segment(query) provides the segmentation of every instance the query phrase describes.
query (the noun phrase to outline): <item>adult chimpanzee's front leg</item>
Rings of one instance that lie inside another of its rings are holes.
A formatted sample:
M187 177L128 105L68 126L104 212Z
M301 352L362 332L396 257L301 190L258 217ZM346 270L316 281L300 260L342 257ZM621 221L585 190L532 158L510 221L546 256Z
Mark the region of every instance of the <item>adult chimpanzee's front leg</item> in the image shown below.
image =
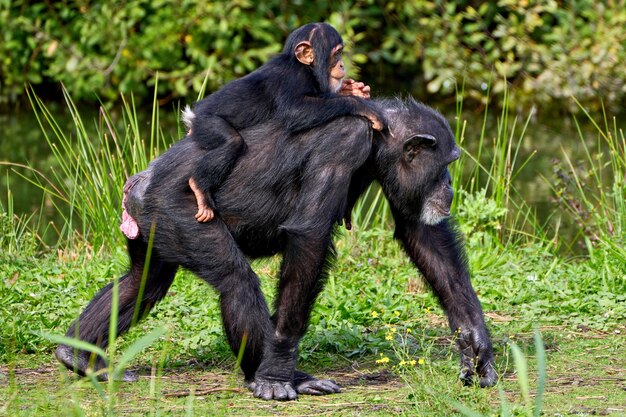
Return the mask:
M256 374L255 382L252 386L255 396L265 399L296 399L298 393L317 395L339 392L339 387L332 381L318 380L300 371L295 371L298 353L298 342L306 330L313 304L323 285L330 242L330 226L324 237L307 233L290 233L289 241L285 251L281 271L281 275L274 319L275 325L274 333L266 342L263 360Z
M465 384L471 383L476 373L478 374L480 387L493 386L497 382L491 341L485 323L480 303L471 284L464 254L457 235L445 219L439 224L430 226L418 223L405 224L401 221L397 222L396 237L401 240L410 257L423 274L439 299L442 306L447 313L451 329L458 334L457 344L460 349L461 361L461 378Z

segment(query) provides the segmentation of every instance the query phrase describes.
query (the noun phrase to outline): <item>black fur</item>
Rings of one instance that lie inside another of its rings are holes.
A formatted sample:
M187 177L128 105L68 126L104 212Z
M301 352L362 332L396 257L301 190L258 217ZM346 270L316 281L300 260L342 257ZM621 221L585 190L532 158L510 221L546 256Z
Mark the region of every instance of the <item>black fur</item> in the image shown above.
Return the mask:
M355 97L340 96L331 91L329 84L331 51L338 45L344 45L341 37L333 27L324 23L312 23L301 27L290 34L281 53L252 73L230 83L194 105L191 137L200 146L202 158L196 163L192 176L210 204L212 191L222 183L245 148L245 142L238 132L273 118L291 132L306 130L326 123L340 116L376 114L376 110L365 100ZM313 66L303 65L295 57L296 46L303 41L309 41L314 48L315 58Z
M378 179L390 202L396 222L396 238L402 242L409 256L423 273L447 312L453 332L460 328L458 343L461 350L463 380L467 382L477 375L482 386L493 385L496 381L491 344L479 302L471 285L462 246L449 222L443 218L437 224L427 225L420 220L424 204L437 204L443 181L448 181L447 165L459 155L452 134L444 118L431 109L411 101L388 100L377 102L390 123L388 132L373 134L368 121L349 116L300 134L291 134L280 123L270 122L241 132L251 150L239 159L232 172L214 195L219 215L211 222L199 223L194 220L195 202L187 183L191 163L198 158L197 145L189 139L183 139L153 163L154 175L141 202L129 205L143 232L138 241L129 241L131 270L120 283L120 333L126 331L130 322L143 266L150 227L155 224L152 261L142 307L146 312L166 293L178 265L188 269L216 288L220 295L223 323L228 340L234 352L238 352L242 339L247 338L241 366L248 384L255 396L267 399L294 399L298 393L323 394L338 392L339 387L331 381L321 381L296 370L298 342L306 330L312 306L324 283L330 260L334 259L332 230L368 185ZM103 346L107 336L111 287L106 287L98 294L68 331L68 335ZM246 259L276 254L283 254L277 298L272 316L261 292L258 278ZM80 351L78 363L68 347L60 345L57 356L65 365L85 373L86 353ZM405 153L406 141L416 134L429 134L437 138L437 145L411 149L411 159Z

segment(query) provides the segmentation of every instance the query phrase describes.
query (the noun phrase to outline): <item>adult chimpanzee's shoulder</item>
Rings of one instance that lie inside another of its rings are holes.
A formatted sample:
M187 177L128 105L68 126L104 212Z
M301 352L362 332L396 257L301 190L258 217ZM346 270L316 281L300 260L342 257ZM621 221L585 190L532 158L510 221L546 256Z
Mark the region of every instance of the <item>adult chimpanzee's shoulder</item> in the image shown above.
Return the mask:
M354 116L343 116L332 121L325 126L319 127L309 132L311 138L309 143L312 149L316 152L329 152L343 155L347 158L364 163L366 156L370 154L372 144L373 132L370 121L364 117Z
M410 116L422 115L430 118L433 117L440 120L445 121L444 116L437 110L427 105L416 100L410 96L404 98L397 96L394 97L380 98L373 100L373 101L378 108L386 114L392 116L392 115L403 116L409 115Z
M454 136L446 119L439 111L423 103L417 101L410 96L406 98L396 97L391 98L377 99L376 103L384 116L388 124L392 139L399 140L402 138L407 138L411 135L427 133L435 137L441 143L446 143L445 147L450 147L454 145Z

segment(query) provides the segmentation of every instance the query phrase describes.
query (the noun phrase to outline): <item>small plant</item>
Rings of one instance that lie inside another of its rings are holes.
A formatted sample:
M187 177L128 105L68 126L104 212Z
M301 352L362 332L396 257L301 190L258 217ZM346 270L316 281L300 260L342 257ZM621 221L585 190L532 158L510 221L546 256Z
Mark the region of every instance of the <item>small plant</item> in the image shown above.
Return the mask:
M485 187L483 189L472 194L464 190L459 190L458 195L460 202L456 214L460 221L460 230L466 238L470 247L475 247L478 245L484 245L487 247L492 247L500 245L498 238L502 228L508 209L500 206L494 200L487 197Z
M618 263L626 264L626 253L624 237L626 233L626 140L623 130L618 128L616 119L609 120L605 113L604 128L595 122L588 112L576 101L596 129L595 151L588 143L590 138L585 138L579 128L581 144L586 154L586 159L582 161L572 161L567 152L563 149L563 161L555 163L554 173L555 179L553 189L554 199L570 216L579 228L579 233L575 238L593 258L597 248L601 248L617 259ZM575 125L579 126L577 118Z
M515 406L510 404L507 399L502 388L499 388L500 398L500 406L499 415L504 417L511 416L515 407L515 415L524 415L528 417L540 417L543 406L543 398L547 374L547 370L545 349L540 332L536 330L534 335L535 355L537 366L537 380L536 392L534 402L530 395L530 386L527 359L518 346L513 343L510 346L520 391L523 403ZM486 417L493 414L481 414L462 404L455 401L451 401L455 408L468 417Z

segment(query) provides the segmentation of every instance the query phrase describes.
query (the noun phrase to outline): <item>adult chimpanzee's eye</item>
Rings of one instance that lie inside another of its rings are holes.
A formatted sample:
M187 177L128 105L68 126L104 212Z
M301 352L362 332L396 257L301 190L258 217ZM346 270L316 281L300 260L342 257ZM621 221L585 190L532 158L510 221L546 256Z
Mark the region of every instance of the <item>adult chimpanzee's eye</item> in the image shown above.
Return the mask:
M410 140L414 143L420 146L434 148L437 144L437 139L433 136L429 134L419 134L412 136Z

